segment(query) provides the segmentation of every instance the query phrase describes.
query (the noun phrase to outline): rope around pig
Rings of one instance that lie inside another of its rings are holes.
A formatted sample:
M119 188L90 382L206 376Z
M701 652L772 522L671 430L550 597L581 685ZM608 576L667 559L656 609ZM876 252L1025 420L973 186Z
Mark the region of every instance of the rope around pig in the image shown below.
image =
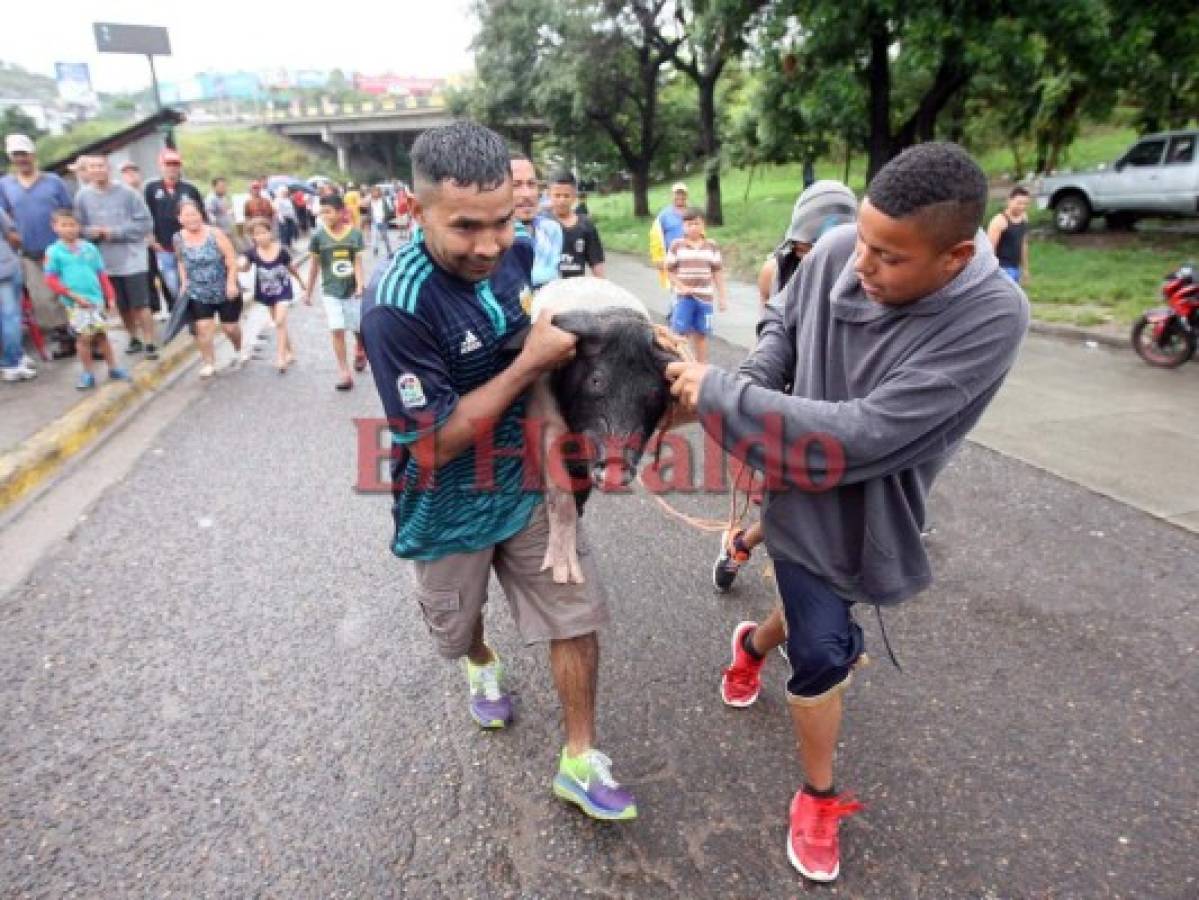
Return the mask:
M728 532L731 536L743 522L748 512L751 501L753 470L744 465L733 479L729 493L729 516L727 520L722 520L693 516L676 509L658 494L651 491L652 498L667 515L701 532L707 533ZM653 327L655 339L661 347L676 354L685 362L696 361L687 338L672 333L665 326L657 325ZM674 403L668 409L666 421L659 430L656 452L651 468L659 469L661 460L662 436L673 427ZM745 479L744 502L738 511L738 490ZM638 481L649 492L649 487L645 484L642 474L638 472Z

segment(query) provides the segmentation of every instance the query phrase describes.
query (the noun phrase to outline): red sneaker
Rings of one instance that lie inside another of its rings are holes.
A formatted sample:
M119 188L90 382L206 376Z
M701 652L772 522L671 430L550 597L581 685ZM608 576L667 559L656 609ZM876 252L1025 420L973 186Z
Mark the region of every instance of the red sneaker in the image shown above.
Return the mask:
M756 622L746 621L737 625L732 638L732 664L724 670L721 682L721 695L724 703L732 707L743 708L752 705L758 697L761 689L760 671L765 659L755 660L743 647L744 636L758 626Z
M839 875L839 842L838 833L840 820L865 808L852 795L844 794L828 798L814 797L801 789L794 797L791 805L787 851L791 863L804 877L816 882L832 882Z

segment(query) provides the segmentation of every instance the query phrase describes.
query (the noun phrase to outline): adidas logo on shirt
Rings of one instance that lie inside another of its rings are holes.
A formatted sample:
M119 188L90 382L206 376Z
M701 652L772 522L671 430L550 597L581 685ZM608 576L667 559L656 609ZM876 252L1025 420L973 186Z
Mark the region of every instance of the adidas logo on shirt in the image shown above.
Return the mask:
M476 351L482 348L482 344L472 331L468 330L465 335L460 345L460 354L465 354Z

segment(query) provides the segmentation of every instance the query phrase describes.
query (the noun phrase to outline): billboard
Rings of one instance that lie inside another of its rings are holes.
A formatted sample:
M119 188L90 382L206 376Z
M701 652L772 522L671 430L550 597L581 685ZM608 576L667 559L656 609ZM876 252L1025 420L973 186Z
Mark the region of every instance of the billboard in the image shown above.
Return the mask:
M171 51L168 30L163 27L98 22L93 24L97 47L100 52L121 53L131 53L145 55L171 55Z
M55 62L55 74L59 95L65 103L76 105L92 105L96 100L90 81L89 66L85 63Z

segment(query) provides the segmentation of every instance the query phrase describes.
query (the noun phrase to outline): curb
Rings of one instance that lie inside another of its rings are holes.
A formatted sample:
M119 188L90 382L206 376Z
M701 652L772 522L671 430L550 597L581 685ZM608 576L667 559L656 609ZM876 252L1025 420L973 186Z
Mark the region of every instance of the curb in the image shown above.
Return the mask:
M40 484L86 447L125 410L142 398L156 391L170 373L189 362L196 352L195 340L183 335L164 348L160 359L152 363L142 362L133 371L134 382L109 382L100 387L95 394L80 401L63 415L28 438L16 449L0 456L0 511L5 510Z
M1029 328L1030 332L1066 340L1088 341L1105 346L1127 350L1132 348L1128 338L1105 331L1060 323L1044 322L1032 319Z
M0 514L8 509L56 472L91 443L124 412L156 391L174 371L190 362L198 350L194 339L181 334L167 347L163 347L159 361L139 363L132 372L135 381L130 383L108 382L53 421L22 442L18 448L0 455ZM305 249L295 263L298 267L309 259L310 253Z

